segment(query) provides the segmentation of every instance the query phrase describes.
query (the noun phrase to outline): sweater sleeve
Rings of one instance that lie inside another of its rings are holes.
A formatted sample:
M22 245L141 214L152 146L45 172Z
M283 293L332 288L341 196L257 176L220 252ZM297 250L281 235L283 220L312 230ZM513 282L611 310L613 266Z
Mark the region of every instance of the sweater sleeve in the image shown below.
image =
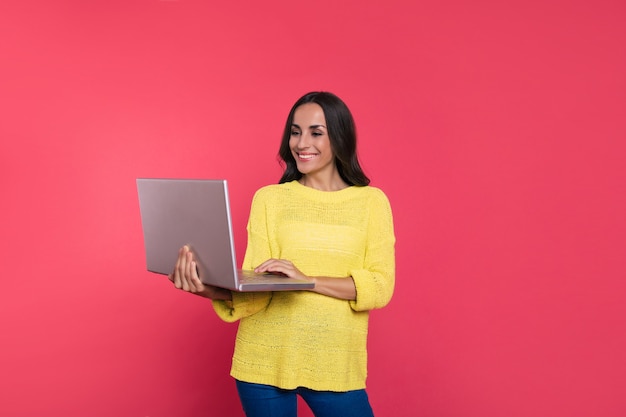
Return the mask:
M356 287L356 300L349 302L354 311L365 311L383 307L388 304L393 294L395 282L395 238L391 208L387 197L379 190L369 202L369 215L366 247L363 268L350 271Z
M240 319L251 315L263 309L268 305L271 298L271 293L265 292L253 292L245 293L232 291L232 301L213 300L213 308L219 317L226 322L234 322Z
M249 270L254 269L255 266L270 258L271 251L269 245L265 212L266 210L261 198L258 198L258 191L253 200L247 227L248 235L248 242L242 268ZM253 292L245 293L232 291L232 301L213 300L213 304L214 310L221 319L227 322L233 322L245 317L252 315L266 308L271 300L272 292Z

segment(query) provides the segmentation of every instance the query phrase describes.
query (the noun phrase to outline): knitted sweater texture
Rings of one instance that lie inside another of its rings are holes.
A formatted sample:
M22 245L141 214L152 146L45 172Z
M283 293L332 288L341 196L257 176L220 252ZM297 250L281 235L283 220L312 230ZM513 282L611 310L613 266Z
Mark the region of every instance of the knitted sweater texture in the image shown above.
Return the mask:
M254 195L248 224L248 244L242 268L251 269L270 258L288 259L307 276L352 277L356 287L356 301L346 301L307 291L248 293L233 292L233 302L213 301L214 309L223 320L230 322L239 321L231 372L232 376L242 381L271 385L286 389L305 387L316 390L346 391L364 388L367 374L367 354L366 350L369 310L385 306L392 297L395 277L394 233L392 215L388 200L381 190L373 187L350 187L334 192L325 192L306 187L296 181L262 188Z

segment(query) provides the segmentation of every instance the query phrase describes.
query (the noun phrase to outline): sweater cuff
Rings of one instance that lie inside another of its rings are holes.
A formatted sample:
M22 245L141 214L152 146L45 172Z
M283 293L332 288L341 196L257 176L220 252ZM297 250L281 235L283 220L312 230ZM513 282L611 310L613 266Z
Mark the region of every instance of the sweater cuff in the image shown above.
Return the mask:
M218 300L213 300L212 302L214 310L221 319L227 322L234 322L244 317L249 316L259 311L267 306L271 297L271 292L250 292L248 293L232 291L232 301Z
M384 274L372 272L367 270L355 270L350 273L355 283L356 293L356 299L350 302L351 308L355 311L367 311L378 308L381 308L387 305L392 297L394 286L393 278L389 279L385 278Z

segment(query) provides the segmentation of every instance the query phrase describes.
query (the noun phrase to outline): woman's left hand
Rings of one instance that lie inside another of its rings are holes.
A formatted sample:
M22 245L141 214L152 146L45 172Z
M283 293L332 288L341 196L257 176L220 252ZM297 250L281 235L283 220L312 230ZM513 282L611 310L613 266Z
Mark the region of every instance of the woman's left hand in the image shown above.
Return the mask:
M270 259L257 266L254 270L254 272L259 273L263 273L267 272L272 273L279 273L291 278L295 278L313 281L313 278L309 277L305 275L290 261L282 259Z

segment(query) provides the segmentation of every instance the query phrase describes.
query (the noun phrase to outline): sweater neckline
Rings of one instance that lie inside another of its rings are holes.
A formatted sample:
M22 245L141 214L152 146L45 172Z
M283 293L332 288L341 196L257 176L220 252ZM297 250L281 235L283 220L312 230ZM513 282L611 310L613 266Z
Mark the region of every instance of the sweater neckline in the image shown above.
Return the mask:
M304 196L311 198L319 199L327 201L336 201L341 200L354 194L358 188L362 188L364 187L349 186L340 190L332 191L324 191L309 187L302 184L298 180L294 180L288 183L294 191Z

